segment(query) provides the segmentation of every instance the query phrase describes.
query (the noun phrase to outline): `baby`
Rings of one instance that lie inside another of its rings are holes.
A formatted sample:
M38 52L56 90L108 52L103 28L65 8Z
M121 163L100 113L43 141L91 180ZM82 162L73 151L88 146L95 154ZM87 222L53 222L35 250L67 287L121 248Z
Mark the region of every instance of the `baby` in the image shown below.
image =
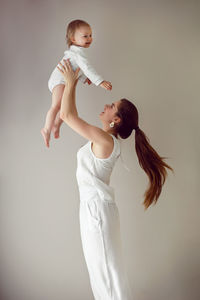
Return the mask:
M70 58L70 62L72 66L73 70L80 67L80 75L79 80L90 85L92 83L103 88L107 90L111 90L112 86L110 82L104 80L95 70L90 64L86 56L86 49L89 48L92 42L92 31L90 25L86 22L82 20L74 20L68 24L66 36L67 42L69 49L64 52L64 56L62 60ZM63 93L65 86L65 82L63 77L60 71L58 70L57 65L53 71L49 79L48 84L49 89L52 94L52 103L50 108L47 113L44 128L41 129L41 133L44 139L46 146L49 147L49 143L51 131L53 129L55 138L59 138L59 133L60 127L63 121L60 118L60 111L61 101Z

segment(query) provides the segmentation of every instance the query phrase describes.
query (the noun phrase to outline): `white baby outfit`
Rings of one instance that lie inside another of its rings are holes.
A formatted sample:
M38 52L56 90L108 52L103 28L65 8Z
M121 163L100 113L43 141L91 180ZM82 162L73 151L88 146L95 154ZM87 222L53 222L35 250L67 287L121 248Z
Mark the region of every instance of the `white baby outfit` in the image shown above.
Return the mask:
M122 245L120 227L120 218L117 206L115 200L114 189L109 184L112 171L117 160L121 153L120 144L117 138L111 134L114 142L114 147L110 156L104 159L96 157L92 150L92 142L88 141L85 145L80 148L77 153L77 168L76 175L80 197L80 208L79 213L80 229L83 251L89 275L90 283L95 300L133 300L128 278L126 272L122 250Z
M81 70L79 74L81 75L79 79L83 82L88 78L89 78L92 83L98 86L103 80L103 79L95 70L91 65L88 60L86 54L87 49L86 48L74 45L71 45L68 50L64 51L64 56L61 61L62 65L63 63L63 59L67 59L70 58L70 62L73 70L77 69L79 66ZM51 74L48 82L48 86L51 93L54 87L55 86L59 84L65 84L65 81L61 72L55 66L55 68ZM56 66L60 67L59 64Z

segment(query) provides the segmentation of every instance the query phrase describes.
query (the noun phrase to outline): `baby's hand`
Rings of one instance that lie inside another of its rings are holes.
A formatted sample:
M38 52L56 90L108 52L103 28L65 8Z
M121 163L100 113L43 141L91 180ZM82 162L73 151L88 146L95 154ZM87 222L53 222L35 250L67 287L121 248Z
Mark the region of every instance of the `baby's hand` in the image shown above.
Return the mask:
M89 86L91 83L92 83L89 78L85 78L87 79L83 82L85 83L83 84L88 83Z
M111 82L105 81L103 81L100 85L101 87L106 89L107 90L112 90L112 86Z

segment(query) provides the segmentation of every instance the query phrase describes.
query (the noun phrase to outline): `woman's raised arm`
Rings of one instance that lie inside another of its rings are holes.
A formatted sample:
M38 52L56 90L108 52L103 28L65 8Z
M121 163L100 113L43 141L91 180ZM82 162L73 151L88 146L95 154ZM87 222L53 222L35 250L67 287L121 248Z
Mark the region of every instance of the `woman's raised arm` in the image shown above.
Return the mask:
M70 64L69 59L65 61L63 66L60 62L59 64L61 68L57 67L62 74L65 80L65 87L62 98L61 102L60 117L63 121L75 131L82 136L91 141L101 145L108 145L112 141L112 137L106 132L100 128L92 125L88 123L79 117L76 105L75 93L78 80L78 73L80 69L78 67L74 72Z
M78 113L76 108L75 97L75 93L76 87L78 80L78 73L80 69L81 68L77 68L74 72L73 70L69 61L70 60L64 60L64 64L63 66L60 62L59 64L61 68L57 67L62 74L65 80L65 87L61 101L60 116L61 119L65 119L70 116L78 116Z

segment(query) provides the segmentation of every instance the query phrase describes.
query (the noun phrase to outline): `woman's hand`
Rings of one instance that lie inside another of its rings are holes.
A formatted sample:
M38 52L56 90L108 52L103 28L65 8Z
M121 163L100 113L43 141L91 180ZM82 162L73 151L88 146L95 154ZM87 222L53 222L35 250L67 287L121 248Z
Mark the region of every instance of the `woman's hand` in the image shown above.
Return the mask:
M70 62L69 59L65 60L66 59L63 59L64 65L61 64L61 62L59 62L60 68L57 66L58 69L62 74L66 83L73 86L77 84L78 80L79 79L78 74L80 70L79 66L75 71L73 70Z

